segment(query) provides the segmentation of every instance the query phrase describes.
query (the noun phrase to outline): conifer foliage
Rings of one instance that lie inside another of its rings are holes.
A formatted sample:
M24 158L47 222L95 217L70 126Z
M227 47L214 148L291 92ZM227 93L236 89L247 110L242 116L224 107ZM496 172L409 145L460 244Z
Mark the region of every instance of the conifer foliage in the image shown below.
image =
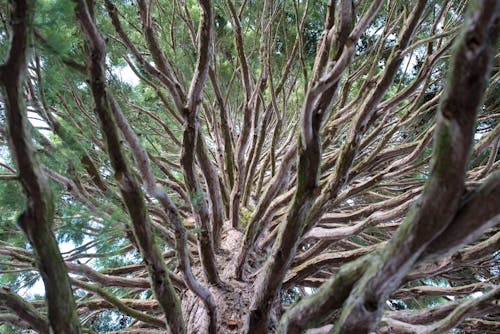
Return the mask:
M263 0L135 0L0 0L0 333L243 333L484 333L498 331L500 183L500 131L497 38L500 31L500 3L496 0L359 1Z

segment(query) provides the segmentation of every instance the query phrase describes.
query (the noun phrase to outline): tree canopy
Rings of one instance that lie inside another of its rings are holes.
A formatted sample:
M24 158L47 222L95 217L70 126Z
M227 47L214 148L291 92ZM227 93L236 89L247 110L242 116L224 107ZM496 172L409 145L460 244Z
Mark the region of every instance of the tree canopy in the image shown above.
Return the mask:
M498 37L500 30L500 3L496 0L359 1L263 0L135 0L0 0L0 333L220 333L484 333L498 331L500 216Z

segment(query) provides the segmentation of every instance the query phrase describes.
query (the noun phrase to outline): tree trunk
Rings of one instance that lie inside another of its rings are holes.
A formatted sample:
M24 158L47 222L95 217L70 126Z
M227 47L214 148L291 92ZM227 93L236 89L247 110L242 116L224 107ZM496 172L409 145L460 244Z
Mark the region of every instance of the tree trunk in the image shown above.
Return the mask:
M243 325L244 319L248 313L252 296L254 291L253 286L253 281L244 282L234 279L234 267L237 262L238 252L234 251L240 247L243 237L243 233L232 227L228 220L224 226L221 242L221 251L217 259L220 266L221 280L226 283L222 287L216 286L210 286L209 289L213 296L217 306L218 314L217 333L239 333ZM187 332L194 334L203 334L208 332L209 318L202 302L195 294L188 290L182 292L182 309L185 321L187 322ZM272 333L277 326L277 322L281 313L281 308L279 303L274 303L270 313L270 319L269 332ZM202 276L202 272L195 273L200 279Z

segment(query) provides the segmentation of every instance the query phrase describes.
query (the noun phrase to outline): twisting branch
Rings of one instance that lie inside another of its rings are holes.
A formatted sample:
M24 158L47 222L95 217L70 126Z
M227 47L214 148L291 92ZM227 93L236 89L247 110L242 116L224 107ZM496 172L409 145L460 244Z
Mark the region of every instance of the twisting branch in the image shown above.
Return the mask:
M34 154L25 104L24 89L24 84L27 71L27 64L31 46L34 2L29 0L22 0L11 3L11 10L12 37L7 61L0 68L0 86L5 97L7 124L13 156L17 165L22 186L27 198L26 208L19 217L17 222L28 238L36 253L39 270L45 286L49 322L52 330L58 333L81 333L80 325L68 276L58 245L52 230L54 213L53 195L49 183Z
M485 292L479 297L471 299L458 303L455 302L439 306L433 309L419 313L413 312L409 317L412 322L405 322L405 317L397 314L397 312L391 312L381 321L382 327L379 332L383 333L405 333L430 334L445 333L458 325L467 317L475 315L493 313L498 306L495 300L500 296L500 288L494 285L490 290ZM428 321L439 315L443 317L432 324ZM425 319L425 323L417 320Z
M200 183L195 170L195 155L198 142L199 129L198 116L198 112L201 100L202 91L207 79L209 66L212 50L212 13L211 2L207 0L205 1L200 1L202 12L198 35L197 65L192 79L188 95L186 107L184 109L184 116L185 120L181 153L181 164L187 189L189 194L192 210L194 214L197 225L201 227L202 231L198 234L198 243L199 251L205 275L209 283L214 284L219 284L220 280L215 260L214 247L211 231L209 211L203 193Z
M297 334L302 333L306 329L317 326L332 313L335 309L339 308L348 296L354 285L359 278L368 267L369 263L367 255L346 265L342 266L338 273L322 284L317 293L305 299L298 303L282 316L278 330L279 334Z
M50 332L48 323L46 319L40 315L38 311L28 302L24 300L18 295L6 287L0 287L0 304L6 307L12 311L36 330L42 334L49 334Z
M88 70L91 77L90 82L90 87L95 103L95 111L100 120L105 137L109 156L115 172L115 177L119 184L120 190L132 221L134 235L139 245L141 253L144 258L155 294L166 316L167 323L172 331L176 333L185 333L185 326L182 316L179 301L169 277L167 269L155 240L147 212L142 191L138 183L131 172L122 150L117 128L110 104L110 99L106 90L105 63L105 43L96 26L85 1L77 0L75 10L77 19L84 34L90 53L88 60Z
M187 233L185 228L182 224L180 215L176 206L170 199L164 190L157 186L155 177L146 151L142 145L139 139L126 119L118 104L110 94L110 102L113 113L119 127L130 146L140 172L145 184L146 191L160 202L169 220L174 226L176 238L176 249L180 267L184 275L186 282L189 287L203 302L207 308L207 311L211 320L209 327L212 334L216 332L217 314L214 300L210 292L197 281L192 272L187 245ZM206 81L208 61L203 61L195 74L192 87L188 96L191 99L200 100L204 81ZM204 42L200 52L208 54L207 59L209 59L209 53L207 48L211 40L202 35L200 41ZM200 254L202 258L210 251L205 248L206 244L200 243ZM202 29L210 29L210 22L202 22ZM205 211L205 225L199 224L205 228L210 226L206 224L210 221ZM207 232L202 236L210 241L211 236ZM191 108L197 108L193 101ZM213 252L210 256L214 259ZM213 267L216 262L212 262Z
M311 206L318 195L318 181L321 164L321 138L320 131L325 110L314 112L316 104L320 98L319 94L327 90L320 92L322 84L321 74L325 71L326 62L323 62L321 57L317 57L315 66L316 71L309 85L310 89L306 95L301 118L301 130L298 142L297 186L291 206L285 220L279 230L277 239L262 272L258 277L255 286L256 290L254 294L249 314L244 326L243 333L261 333L266 331L268 323L270 308L282 284L283 280L295 254L302 232L305 227ZM352 35L351 39L343 45L338 45L339 48L345 48L343 54L344 58L342 70L338 68L338 77L331 79L338 81L343 71L350 61L353 54L352 47L360 36L360 33ZM359 23L365 26L372 20L382 1L375 1L368 11L361 19ZM329 50L334 41L325 36L322 45ZM334 35L336 27L332 27L327 30L324 36ZM342 4L347 7L352 5L351 1L346 0ZM349 27L354 24L344 24ZM332 100L333 95L329 95Z
M154 77L167 88L173 99L177 112L185 118L185 108L188 98L182 86L174 76L166 56L162 51L155 36L153 28L151 25L151 14L145 1L138 2L143 31L149 49L157 66L157 69L147 61L130 39L122 26L118 16L118 11L111 1L106 0L105 4L113 25L118 34L125 45L139 63L141 67ZM215 247L219 249L220 238L224 217L223 206L221 196L221 188L216 172L205 147L206 146L201 131L197 131L197 143L195 151L206 182L211 203L213 242ZM192 101L199 104L201 97L201 90L206 80L206 74L201 73L195 75L196 80L204 79L195 84L196 90L192 93L199 95ZM174 111L171 112L180 122L180 119ZM208 57L205 61L209 61L211 53L206 56ZM205 200L203 194L199 193L198 195ZM158 94L162 99L162 94L158 92ZM154 87L156 91L159 88ZM208 62L206 66L210 66Z
M436 185L437 181L451 183L447 186L462 187L463 181L457 186L457 179L463 180L463 173L472 131L472 124L475 117L472 111L476 109L481 98L488 67L489 49L487 22L492 22L493 13L488 18L483 15L474 15L474 19L467 28L466 32L453 67L451 85L441 108L445 112L438 127L436 148L439 158L434 164L434 178L417 206L418 212L414 210L405 224L407 229L411 223L421 222L419 233L401 236L401 230L394 240L401 240L395 244L402 247L394 251L389 258L397 258L401 252L412 244L423 244L424 249L429 249L422 253L417 261L425 261L432 254L447 254L476 239L485 229L498 223L498 204L494 204L498 196L498 172L491 176L476 190L463 199L458 210L454 209L447 213L453 219L450 224L441 222L442 217L434 218L446 228L440 231L430 230L436 227L436 223L429 223L432 216L446 207L439 203L434 209L428 207L438 197L429 195L429 191L439 192L443 189ZM380 267L380 262L369 255L354 263L348 274L343 271L348 269L350 265L343 266L340 271L321 286L320 292L300 302L283 316L279 333L295 333L318 324L322 318L331 314L321 307L328 302L328 308L331 312L345 301L340 298L336 286L346 287L346 282L351 282L350 288L365 271L367 276ZM360 321L360 313L354 314L344 310L344 317L353 317L351 324L355 329L340 329L341 332L363 333L365 321ZM354 304L363 292L369 295L378 293L380 286L364 287L352 292L360 294L352 297L347 301ZM445 167L450 161L450 149L456 150L452 155L461 161L451 165L458 169L452 176L446 174L450 171ZM479 43L472 53L468 48L471 36L480 36ZM390 274L383 278L384 282L390 277L404 277L405 273ZM355 264L367 261L362 271L357 270ZM452 188L450 196L460 197L460 191ZM430 211L431 217L422 218L426 208ZM401 265L392 264L391 269L401 271ZM373 305L365 302L362 308ZM425 231L426 236L415 238L416 235L423 235ZM410 257L410 261L414 264L415 258ZM386 246L385 253L391 248ZM413 249L407 256L412 256ZM373 268L369 270L370 261ZM455 142L450 138L453 134ZM449 150L442 150L445 146ZM331 285L334 281L338 285ZM464 107L463 111L458 108Z
M242 194L246 172L245 169L245 157L247 148L249 144L250 134L252 119L253 106L257 98L259 87L253 88L253 84L248 63L246 54L244 49L242 29L241 21L231 0L226 0L234 28L235 45L239 61L244 91L243 113L243 117L240 135L239 135L235 151L235 177L233 186L230 197L230 218L232 226L237 228L239 224L240 204L240 199Z
M357 112L352 124L347 138L336 160L335 169L324 188L321 195L314 204L312 211L312 219L309 228L318 220L325 211L327 203L336 197L341 188L348 182L350 169L352 163L359 148L360 142L370 123L376 107L379 102L392 82L403 59L401 52L411 42L411 37L417 28L418 22L424 10L426 2L425 0L419 0L407 21L404 29L400 37L397 49L393 51L383 73L381 78L375 88L364 102L360 111ZM318 89L326 89L321 86L330 85L331 78L337 72L338 62L331 71L326 75ZM353 32L361 33L365 28L358 25Z
M35 54L26 71L25 83L17 86L26 101L28 139L56 196L52 229L58 241L67 239L74 248L62 254L74 288L82 297L75 301L82 331L113 326L120 319L120 333L201 332L245 333L306 333L349 332L349 323L368 321L368 328L351 329L384 333L425 332L495 283L495 253L499 244L500 198L498 102L495 89L500 73L493 72L480 105L470 165L462 179L456 176L464 155L462 142L446 145L455 138L467 139L464 116L458 122L448 106L437 125L440 98L452 96L444 78L453 57L452 48L465 24L467 0L395 1L324 0L321 4L310 1L161 0L103 1L100 8L95 0L74 0L90 13L85 25L90 35L104 38L92 44L66 15L49 17L60 29L51 35L44 14L60 7L40 3L34 15L40 37L33 40ZM0 273L16 294L36 288L38 254L12 219L20 209L16 192L22 181L15 155L4 152L9 140L7 117L0 119L0 188L0 256ZM487 331L499 323L490 321L495 296L456 315L446 326ZM0 298L0 320L23 329L34 328ZM0 24L4 31L3 44L10 45L17 20L7 21L4 14L16 7L0 9ZM46 300L25 300L38 311L52 332ZM477 78L471 75L470 86L456 106L476 94ZM386 310L380 319L357 312L374 306ZM449 163L432 163L434 141ZM7 95L0 94L0 113L7 115ZM484 45L475 37L469 43L476 52ZM428 221L430 226L418 223L438 211ZM319 288L319 292L309 296L309 288ZM435 131L443 135L433 141Z
M192 272L189 256L187 233L186 229L183 225L180 215L176 206L169 197L167 193L157 185L156 178L154 174L146 151L142 145L139 139L125 117L119 106L111 94L109 96L111 108L117 124L131 148L133 154L138 168L144 181L145 189L149 195L157 199L163 208L169 222L173 225L175 232L176 242L175 246L179 265L188 286L203 302L209 311L209 314L215 314L215 305L211 293L197 281ZM210 318L216 323L216 316Z
M469 243L474 241L488 228L498 223L498 205L494 202L498 198L499 184L497 172L475 191L461 201L460 208L452 222L428 247L418 260L422 264L434 258L428 255L435 253L443 256L451 253ZM278 333L300 333L309 328L315 327L340 307L347 297L351 289L368 267L370 261L370 254L341 267L340 271L324 282L317 293L299 302L282 317ZM478 216L469 220L474 213ZM489 204L482 209L484 202ZM454 237L450 243L450 236ZM460 258L468 256L460 255ZM417 273L417 277L423 276ZM478 248L483 248L481 244Z
M388 244L380 253L372 256L370 267L356 285L348 298L334 330L335 333L367 333L372 330L381 316L385 301L391 292L398 287L407 272L433 239L444 231L453 218L457 210L464 183L464 174L468 155L472 139L474 120L484 92L489 74L492 55L492 28L500 13L500 5L497 0L475 2L457 46L448 81L448 86L441 103L435 135L434 158L432 173L422 196Z
M488 229L500 223L500 171L497 171L484 181L478 189L466 194L462 204L456 214L451 224L437 238L432 241L421 256L420 261L429 261L436 257L441 257L455 252L463 246L475 240L480 236Z
M129 306L114 295L108 292L104 289L98 285L90 284L74 278L71 279L73 284L82 289L91 292L93 292L100 296L115 307L121 312L141 321L151 324L160 328L164 326L164 321L158 318L136 310Z

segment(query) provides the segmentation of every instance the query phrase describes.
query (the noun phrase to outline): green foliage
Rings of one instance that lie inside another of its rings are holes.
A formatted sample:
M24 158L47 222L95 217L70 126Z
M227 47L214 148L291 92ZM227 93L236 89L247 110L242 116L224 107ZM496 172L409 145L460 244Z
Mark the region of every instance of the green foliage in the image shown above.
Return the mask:
M91 217L85 208L81 204L71 200L66 201L60 201L58 208L58 232L56 236L58 242L60 243L67 242L65 243L72 242L75 246L79 246L84 242L85 232L91 220Z
M74 11L75 3L71 1L38 0L34 20L35 30L41 34L46 41L52 53L57 56L66 56L70 54L74 57L77 46L74 41L78 41L77 37L79 31L74 18ZM54 29L55 26L59 29Z
M133 320L117 311L111 310L102 310L97 316L92 318L85 326L85 327L94 331L97 333L103 333L111 331L115 331L123 329L127 327Z
M21 333L18 328L8 323L4 324L0 324L0 333L7 334L19 334Z
M250 208L242 208L241 212L240 223L241 223L243 228L247 226L247 225L250 221L251 220L253 215L252 216L253 210Z
M194 208L198 208L200 207L202 203L203 202L200 202L205 200L204 193L196 192L192 193L191 194L191 202Z
M95 104L88 86L89 75L77 67L86 65L88 52L76 21L73 1L38 0L34 24L37 35L26 88L29 107L48 123L32 131L36 153L44 166L73 182L68 186L49 180L56 200L54 233L68 261L79 261L105 273L107 269L141 264L143 260L137 245L106 146L107 130L102 129L93 109ZM324 32L327 0L310 2L302 31L297 26L304 14L305 1L273 1L270 14L263 8L267 1L234 1L237 13L244 4L241 20L243 44L252 82L255 86L265 66L269 69L267 81L255 98L257 127L252 134L258 134L264 112L270 107L260 155L256 155L256 173L245 170L250 185L261 172L264 190L271 181L270 161L272 136L279 122L281 133L276 137L275 164L278 169L287 148L298 136L308 81L311 77L319 40ZM435 48L456 36L451 35L422 43L405 54L403 64L398 70L392 83L377 104L381 106L411 85L422 69L431 71L426 81L392 106L375 107L351 165L361 167L344 179L338 197L327 203L332 213L352 212L385 199L403 194L403 189L418 189L429 176L428 158L433 154L428 144L411 163L424 163L407 173L402 166L384 176L381 181L359 192L354 188L407 154L383 155L402 144L418 143L435 123L436 106L416 114L412 113L441 92L448 59L446 54L432 69L426 69L431 42ZM183 123L173 116L174 101L168 89L135 58L118 36L102 1L95 1L93 10L97 26L106 42L106 84L147 152L163 167L152 163L153 172L178 208L182 218L192 217L191 206L184 198L186 188L179 160L180 147L166 132L166 126L178 142L182 141ZM321 135L323 140L320 186L331 180L338 154L349 137L353 119L376 87L398 41L398 35L414 3L407 0L385 2L372 23L355 45L355 52L329 108ZM226 143L222 143L221 108L228 112L232 150L236 149L242 128L253 124L242 124L245 96L241 75L242 70L235 45L234 28L226 1L213 0L214 53L210 65L215 74L215 82L209 79L204 87L199 121L200 129L218 176L224 185L228 170L235 164L222 164ZM195 41L201 13L198 0L149 2L154 36L171 69L168 74L174 77L187 93L197 57ZM25 204L25 197L18 181L0 181L0 242L31 251L31 247L15 223ZM34 258L25 259L21 268L12 257L0 256L0 285L9 285L14 291L30 291L30 298L37 298L30 289L41 278L34 268ZM118 10L122 27L145 61L157 69L143 32L135 0L111 0ZM345 240L334 240L324 251L360 249L389 239L399 217L386 222L390 227L373 225ZM85 327L99 333L123 329L132 323L132 319L114 310L103 310L93 317L86 313L81 318L90 317ZM153 230L159 250L174 249L174 230L155 199L146 197L149 219L172 233L162 234ZM478 137L490 134L497 124L499 85L489 89L477 130ZM417 310L445 303L449 298L424 296L390 301L392 308L399 310ZM462 268L452 274L459 275L462 281L452 282L438 277L410 282L408 286L452 286L477 281L477 270ZM415 42L432 36L433 18L441 9L442 1L430 2L414 36ZM280 291L281 304L292 305L314 290L297 285ZM240 229L244 229L253 216L263 192L259 194L250 192L248 203L240 211ZM144 299L155 298L150 289L105 288L118 297ZM131 62L143 80L134 85L121 82L118 71L128 66L127 61ZM453 28L464 14L453 1L441 21ZM0 21L0 59L4 58L8 49L10 33L7 20L5 26ZM196 209L208 199L206 183L199 173L203 192L187 194ZM122 148L134 176L139 182L143 181L123 135ZM362 165L395 123L399 126L367 166ZM8 153L6 136L0 133L0 158L6 165L13 166ZM473 168L484 166L494 148L490 147L479 153L472 163ZM269 253L265 250L252 252L251 270L255 271ZM319 268L314 277L318 282L338 270L337 266ZM276 196L296 186L296 167L293 163L289 183L283 185ZM280 208L269 228L274 231L287 213L287 208ZM98 297L76 288L75 295L81 303ZM357 1L355 20L371 5L370 1ZM279 94L275 91L282 78L285 66L291 59L292 65ZM317 240L300 241L299 254L315 246ZM387 114L389 120L376 136L368 138ZM1 324L0 333L20 333L19 329ZM196 253L192 253L195 275L202 273ZM6 0L0 0L0 13L5 21L8 4ZM5 128L4 105L0 103L0 127ZM173 256L165 260L169 269L178 270ZM189 230L191 240L204 229L195 226ZM220 90L224 108L217 102L214 82ZM227 186L222 195L227 205L232 189ZM93 176L84 158L90 158L96 171ZM292 60L292 50L297 37L301 43ZM255 136L247 149L248 154L259 139ZM353 224L348 218L331 226ZM489 268L484 275L498 274L498 270ZM269 28L269 36L262 38L262 28ZM10 174L11 170L0 166L0 173ZM137 277L138 271L122 276ZM100 185L94 177L96 173L102 180ZM261 60L261 52L270 54ZM415 110L407 110L415 103ZM380 44L380 54L375 56Z
M301 292L300 292L298 287L293 287L295 288L290 288L282 291L280 295L281 302L286 305L289 305L297 303L301 298L302 297Z
M16 181L12 180L7 182L0 182L0 217L2 220L7 219L12 219L15 214L23 209L25 200L23 195L21 185Z

